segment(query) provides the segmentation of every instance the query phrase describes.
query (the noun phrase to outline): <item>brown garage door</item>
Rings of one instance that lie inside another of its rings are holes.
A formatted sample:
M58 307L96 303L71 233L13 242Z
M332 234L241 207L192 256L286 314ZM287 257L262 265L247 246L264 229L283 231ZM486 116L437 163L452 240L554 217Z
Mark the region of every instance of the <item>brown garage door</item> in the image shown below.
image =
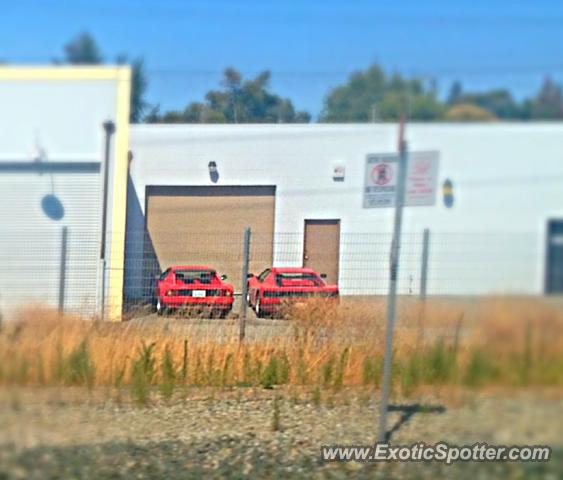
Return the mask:
M146 193L146 218L149 240L162 270L173 264L204 264L214 266L219 273L225 273L238 292L241 288L243 232L248 225L252 230L250 271L257 272L271 265L273 254L273 241L275 202L275 186L215 186L211 187L177 186L148 186Z
M335 284L338 282L339 266L340 226L340 220L305 220L304 251L303 266L315 269L319 273L324 273L327 275L326 282Z

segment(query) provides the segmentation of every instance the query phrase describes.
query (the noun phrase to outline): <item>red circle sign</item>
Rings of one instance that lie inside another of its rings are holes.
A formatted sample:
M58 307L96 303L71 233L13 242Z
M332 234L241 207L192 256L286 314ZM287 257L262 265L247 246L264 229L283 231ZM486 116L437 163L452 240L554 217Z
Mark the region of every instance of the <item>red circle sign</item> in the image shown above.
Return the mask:
M385 163L380 163L373 168L371 174L371 179L374 184L379 185L384 185L388 184L391 180L393 176L393 169L389 164Z

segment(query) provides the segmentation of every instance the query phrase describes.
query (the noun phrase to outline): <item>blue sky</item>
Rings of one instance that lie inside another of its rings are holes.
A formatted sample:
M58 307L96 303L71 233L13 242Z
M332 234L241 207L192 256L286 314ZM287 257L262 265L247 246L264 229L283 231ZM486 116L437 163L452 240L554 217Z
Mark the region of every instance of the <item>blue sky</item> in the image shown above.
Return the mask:
M339 1L335 0L287 1L231 0L186 1L100 0L96 1L0 0L0 59L13 63L44 63L61 55L62 47L71 37L84 30L94 34L108 62L121 53L144 57L150 81L148 100L164 109L182 107L190 101L201 100L206 91L217 86L224 68L232 65L249 76L267 68L273 72L272 87L279 93L292 99L297 107L318 114L327 91L345 80L349 73L377 61L390 71L436 78L441 91L446 92L453 79L460 79L467 90L507 86L519 97L533 94L547 73L559 80L563 78L563 2L550 0L520 1L496 0L409 1L381 2L374 0Z

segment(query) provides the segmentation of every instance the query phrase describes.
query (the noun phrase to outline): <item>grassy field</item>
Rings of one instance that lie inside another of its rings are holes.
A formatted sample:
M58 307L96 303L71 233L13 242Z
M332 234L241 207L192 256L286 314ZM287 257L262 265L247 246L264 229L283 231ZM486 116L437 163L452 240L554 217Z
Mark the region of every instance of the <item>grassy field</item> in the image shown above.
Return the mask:
M227 387L248 386L300 385L336 390L346 386L377 386L381 376L385 315L385 301L347 301L337 308L328 308L322 303L310 303L306 308L289 312L290 320L250 321L249 330L255 332L243 343L238 342L236 320L207 322L202 320L172 319L110 323L90 321L70 316L61 317L55 312L38 307L21 310L17 321L5 324L0 335L0 383L7 385L50 385L127 387L135 401L146 403L155 390L168 397L180 385ZM563 386L563 311L545 300L507 297L460 303L429 300L425 305L410 301L400 309L395 339L393 390L407 396L421 388L452 386L483 388L491 385L512 386Z
M217 320L147 316L120 323L97 322L33 306L20 311L15 320L2 324L0 336L0 478L288 478L481 478L558 478L563 462L563 409L563 310L555 300L510 297L473 299L429 299L425 306L414 299L401 299L395 338L392 401L389 425L394 443L449 441L460 445L481 442L501 444L547 444L555 449L551 463L460 464L449 467L438 464L319 464L320 444L369 444L374 441L385 330L385 300L344 299L338 308L328 308L322 303L311 303L304 309L287 310L288 320L257 320L250 314L246 341L239 343L237 319Z

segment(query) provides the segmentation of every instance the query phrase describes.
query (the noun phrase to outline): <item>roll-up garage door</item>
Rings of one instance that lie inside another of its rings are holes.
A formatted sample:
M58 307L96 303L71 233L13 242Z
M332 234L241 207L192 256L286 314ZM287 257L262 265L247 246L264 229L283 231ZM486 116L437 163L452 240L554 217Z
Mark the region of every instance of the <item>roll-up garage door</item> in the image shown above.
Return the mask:
M275 203L275 186L148 186L146 193L146 216L148 235L146 251L153 251L161 271L174 264L201 264L213 266L220 274L225 273L238 292L241 288L243 233L245 227L250 227L252 231L250 271L256 273L272 264Z

